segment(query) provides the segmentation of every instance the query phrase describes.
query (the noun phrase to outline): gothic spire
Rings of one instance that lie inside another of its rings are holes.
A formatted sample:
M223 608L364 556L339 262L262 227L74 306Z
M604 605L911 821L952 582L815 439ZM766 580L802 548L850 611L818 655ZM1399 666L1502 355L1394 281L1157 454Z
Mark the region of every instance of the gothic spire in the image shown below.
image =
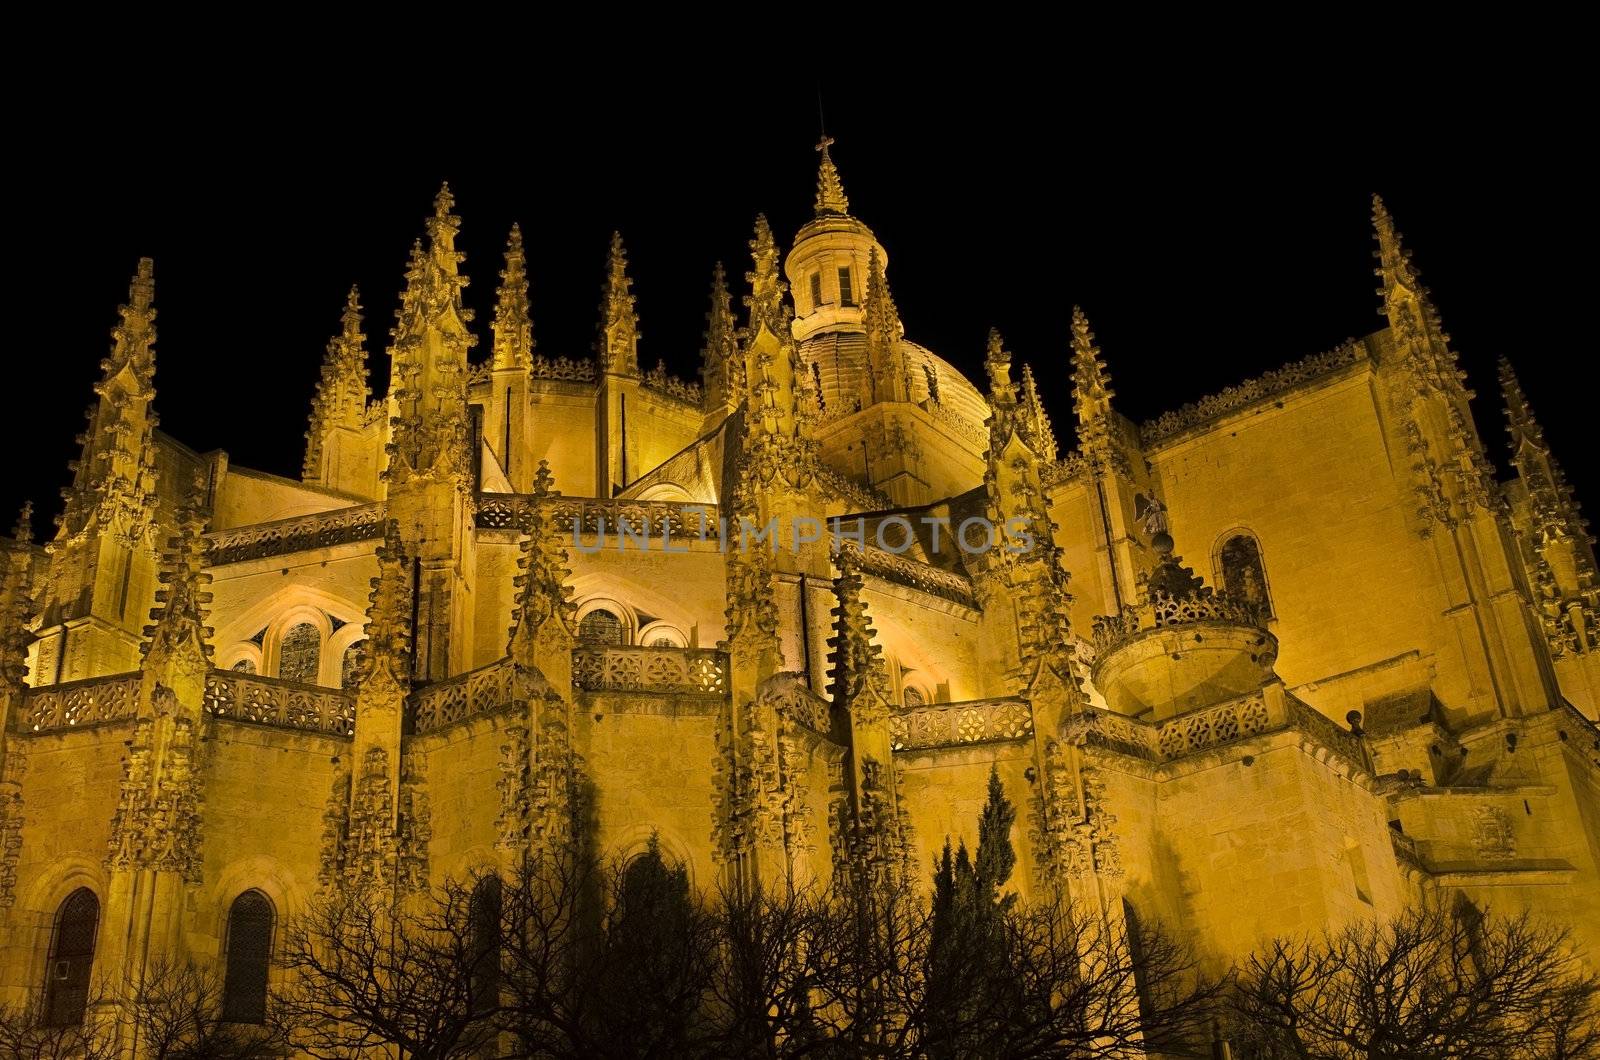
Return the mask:
M1511 461L1528 492L1534 517L1543 538L1569 537L1588 541L1587 523L1560 466L1556 460L1508 359L1503 356L1499 360L1499 376L1505 404L1506 430L1511 439Z
M906 363L899 344L905 332L888 286L881 259L875 245L869 250L868 277L864 309L869 361L869 384L872 392L867 395L868 404L880 400L901 401L909 399Z
M151 386L154 370L154 344L156 337L154 299L153 258L141 258L130 284L129 302L118 310L122 322L112 331L114 343L111 353L102 363L104 386L125 368L130 369L136 384L135 390L145 390Z
M1433 522L1449 523L1475 510L1489 511L1494 506L1495 476L1473 422L1470 401L1473 396L1439 315L1410 258L1381 197L1373 195L1373 220L1378 247L1374 255L1379 266L1374 273L1382 280L1380 313L1388 320L1388 339L1394 351L1385 358L1394 365L1394 377L1399 383L1395 399L1420 435L1418 441L1432 456L1413 465L1418 495L1422 498L1420 534L1431 534ZM1443 477L1427 470L1434 461L1447 462L1451 473Z
M392 423L389 474L392 488L414 477L447 479L463 491L471 488L470 428L467 398L468 352L477 342L468 326L474 315L463 303L462 292L468 281L458 270L464 256L453 248L461 220L450 212L454 202L446 184L435 198L433 215L427 220L428 246L414 245L406 275L407 283L393 336L391 386L398 412Z
M1022 373L1020 407L1021 427L1030 446L1043 462L1052 463L1057 459L1058 445L1049 416L1043 405L1030 365L1024 363Z
M830 137L824 135L815 148L820 154L820 162L815 207L817 217L831 214L848 215L849 205L836 167L830 156L829 148L835 141Z
M553 488L553 478L547 461L541 461L535 477L532 498L527 510L524 538L521 543L518 572L514 579L517 595L513 621L508 634L507 652L519 665L536 669L535 658L539 653L538 641L542 635L548 637L552 621L558 636L571 637L575 630L575 607L571 602L572 588L566 584L570 575L567 552L561 545L562 532L545 500L560 495Z
M779 252L766 217L758 216L751 245L753 268L746 275L751 290L744 300L749 312L741 355L745 363L747 411L745 425L744 470L753 473L763 486L772 484L780 475L789 486L802 487L810 481L815 465L815 441L809 437L803 399L805 386L791 325L792 311L785 296L786 286L778 271Z
M631 290L631 280L627 271L627 255L620 232L614 232L609 248L607 273L601 310L602 318L598 352L601 372L628 375L638 375L638 344L640 336L634 295Z
M505 266L500 275L502 281L498 290L496 310L492 328L494 334L493 369L527 369L531 364L534 348L526 266L522 236L519 224L512 224L504 254Z
M141 652L148 666L175 661L202 669L213 653L209 640L213 630L206 623L213 595L206 589L213 577L204 570L206 545L204 537L206 519L199 497L201 487L197 483L193 494L178 511L176 533L169 538L161 557L155 606L150 613L152 624L145 627Z
M358 287L351 285L341 320L341 333L329 341L323 363L321 376L313 399L302 478L309 481L322 477L324 451L329 431L336 428L359 431L363 425L370 392L367 376L367 357Z
M723 264L720 260L714 267L702 356L701 373L705 406L708 411L721 407L734 408L742 398L745 387L743 358L738 349L737 326L731 308L731 300Z
M1080 307L1074 306L1072 316L1074 404L1078 422L1077 432L1079 452L1098 466L1110 459L1113 453L1112 436L1112 399L1114 395L1109 374L1086 315Z
M82 455L74 465L74 484L62 493L66 504L59 524L69 538L99 526L129 548L147 544L154 520L156 473L152 434L158 418L153 410L154 344L156 337L152 259L142 258L131 282L128 302L118 310L122 322L112 331L113 349L102 362L103 377L94 387L99 400L88 411L90 429L81 436Z

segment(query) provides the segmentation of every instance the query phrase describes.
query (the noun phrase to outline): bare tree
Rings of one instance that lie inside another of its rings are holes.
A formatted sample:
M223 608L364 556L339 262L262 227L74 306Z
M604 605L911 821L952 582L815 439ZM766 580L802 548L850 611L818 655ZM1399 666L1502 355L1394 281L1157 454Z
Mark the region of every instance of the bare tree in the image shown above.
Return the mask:
M1166 1056L1208 1055L1208 1029L1224 990L1224 980L1203 974L1190 950L1158 925L1129 922L1118 908L1108 914L1055 895L1008 910L1001 921L1004 938L996 979L985 989L993 1007L976 1029L987 1032L984 1055L1012 1058L1063 1056L1118 1060L1155 1054Z
M401 897L380 889L356 888L321 895L305 913L286 924L282 961L292 980L273 998L278 1020L291 1029L293 1045L320 1060L344 1060L381 1047L402 1060L436 1060L473 1053L493 1040L501 1012L496 996L485 1006L482 986L484 941L475 933L472 904L475 881L452 881L433 891Z
M159 961L147 968L121 1008L120 1033L123 1041L138 1048L138 1055L155 1060L246 1060L279 1055L284 1043L272 1021L259 1025L233 1023L223 1020L223 984L214 973L185 962Z
M45 1017L44 1002L42 998L30 1006L0 1006L0 1056L13 1060L111 1060L116 1054L115 1046L108 1035L94 1034L90 1022L64 1026L51 1025ZM97 999L91 999L90 1008L97 1007Z
M828 951L820 925L826 923L820 906L826 897L814 888L779 885L769 889L723 890L716 901L717 939L708 995L706 1046L714 1055L749 1057L802 1057L829 1054L832 1045L818 1016L813 994L819 979L816 959Z
M1526 916L1491 917L1432 903L1385 922L1363 922L1311 941L1278 940L1245 962L1234 998L1236 1043L1243 1057L1398 1060L1469 1057L1507 1060L1560 1058L1564 1060L1600 1056L1600 978L1579 968L1564 930L1539 925Z

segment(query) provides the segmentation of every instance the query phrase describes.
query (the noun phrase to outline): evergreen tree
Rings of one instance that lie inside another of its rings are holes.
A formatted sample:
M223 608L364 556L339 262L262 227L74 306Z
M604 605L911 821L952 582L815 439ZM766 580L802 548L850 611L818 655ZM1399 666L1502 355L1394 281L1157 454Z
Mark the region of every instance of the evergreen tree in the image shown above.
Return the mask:
M1009 835L1017 813L1003 790L996 766L990 769L987 800L980 815L976 858L970 855L963 840L953 853L948 837L933 877L931 932L928 949L925 998L928 1052L934 1056L993 1055L1005 1031L996 1016L1007 1008L1000 999L1012 979L1007 966L1004 921L1017 899L1016 893L1000 894L1015 867L1016 855Z

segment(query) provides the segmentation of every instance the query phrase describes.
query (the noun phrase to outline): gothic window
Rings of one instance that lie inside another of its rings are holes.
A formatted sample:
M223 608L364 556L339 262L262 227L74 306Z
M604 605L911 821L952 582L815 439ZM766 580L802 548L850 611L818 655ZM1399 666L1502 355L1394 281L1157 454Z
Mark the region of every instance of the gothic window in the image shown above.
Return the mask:
M924 374L929 398L933 404L941 404L938 376L931 364L925 362L922 366Z
M820 272L813 272L810 277L810 290L812 307L813 311L822 305L823 300L822 293L822 284Z
M588 643L598 645L623 645L623 622L612 611L597 609L585 615L579 623L579 638Z
M906 686L903 692L903 706L909 709L924 706L926 702L926 696L920 688L913 686Z
M840 305L844 307L852 307L856 304L854 299L850 266L838 268L838 276L840 295Z
M231 670L237 672L249 674L253 674L257 672L257 667L253 660L247 658L239 660L232 665Z
M308 684L317 684L320 665L321 636L317 627L309 623L300 623L290 628L283 638L279 654L278 678Z
M229 913L226 943L226 963L222 1010L222 1020L232 1023L263 1023L265 1018L269 966L275 915L269 899L258 890L249 890L235 898Z
M95 894L87 888L79 888L66 898L59 909L51 944L46 983L45 1021L48 1026L74 1026L82 1023L87 1003L98 925L99 903Z
M347 689L353 686L361 646L364 641L355 641L347 647L342 658L341 667L340 686Z
M1268 590L1265 572L1258 541L1249 533L1237 533L1226 540L1219 553L1220 579L1223 588L1229 595L1255 604L1263 618L1273 618L1273 610Z
M479 881L473 892L469 907L469 922L471 954L470 1003L473 1012L481 1013L493 1008L497 1003L500 985L501 884L497 877L489 876Z

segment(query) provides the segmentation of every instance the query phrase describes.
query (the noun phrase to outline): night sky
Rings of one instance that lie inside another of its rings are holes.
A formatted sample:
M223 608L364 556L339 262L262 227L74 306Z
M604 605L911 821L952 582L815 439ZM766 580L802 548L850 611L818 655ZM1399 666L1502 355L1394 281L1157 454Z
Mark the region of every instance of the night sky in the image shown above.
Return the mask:
M266 94L177 82L76 115L67 138L56 116L19 117L28 193L10 201L14 278L9 347L12 462L0 492L0 526L26 497L36 501L35 535L47 536L128 279L142 254L156 259L158 408L164 430L200 451L223 447L236 463L298 478L310 398L349 283L362 286L376 392L387 386L386 342L408 252L443 178L454 188L483 360L507 227L519 220L528 246L536 345L544 355L587 356L594 336L607 238L614 227L626 238L641 318L641 361L695 379L711 265L720 258L742 279L754 214L765 210L783 246L811 215L818 132L817 88L777 79L760 89L660 78L610 94L530 77L514 89L436 94L437 111L421 111L420 92L372 89L340 94L307 111ZM1378 327L1368 197L1384 194L1471 376L1478 422L1495 459L1505 462L1495 358L1509 355L1581 499L1600 512L1594 445L1595 387L1580 376L1595 354L1584 324L1593 273L1564 264L1570 244L1593 245L1593 205L1574 139L1547 137L1543 123L1462 97L1411 98L1404 120L1364 100L1303 101L1269 110L1196 92L1168 96L1161 113L1108 109L1115 85L1094 91L1060 82L1015 83L984 77L885 77L878 88L852 75L849 94L825 82L826 122L853 213L872 227L892 258L888 277L908 333L980 380L985 331L997 325L1016 356L1032 363L1064 443L1071 437L1069 315L1074 302L1086 308L1110 366L1120 409L1137 421ZM232 121L214 119L219 94Z

